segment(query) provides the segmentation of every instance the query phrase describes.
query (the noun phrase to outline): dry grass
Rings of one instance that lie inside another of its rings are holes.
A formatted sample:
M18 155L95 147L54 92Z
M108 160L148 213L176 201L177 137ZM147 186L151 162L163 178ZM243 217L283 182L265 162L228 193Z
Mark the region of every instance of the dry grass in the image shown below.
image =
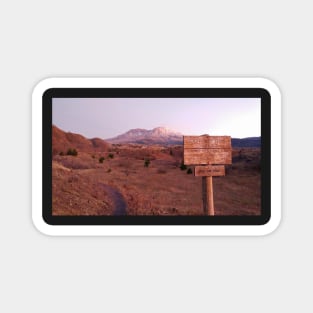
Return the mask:
M97 161L101 154L89 153L79 153L77 157L69 156L55 156L53 162L53 215L112 215L114 210L113 202L109 195L101 188L101 184L109 185L118 190L123 196L127 203L127 215L203 215L202 202L202 178L189 175L179 168L182 158L182 146L169 147L124 145L113 145L114 159L106 158L102 164ZM226 177L213 177L215 209L216 215L255 215L260 214L260 150L256 148L252 149L233 149L233 164L226 169ZM149 158L150 163L149 167L144 167L144 158Z

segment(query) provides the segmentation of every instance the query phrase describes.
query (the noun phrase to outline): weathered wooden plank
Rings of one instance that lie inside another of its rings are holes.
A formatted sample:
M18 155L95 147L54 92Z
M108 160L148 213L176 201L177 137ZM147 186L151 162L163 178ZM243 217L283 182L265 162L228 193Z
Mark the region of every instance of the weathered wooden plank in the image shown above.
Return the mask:
M205 215L214 216L214 208L213 189L213 183L212 176L208 177L202 177L202 191L203 207L204 213Z
M219 148L226 149L230 149L231 147L231 137L229 136L215 136L203 135L201 136L185 136L183 137L184 143L184 149L201 149L210 148L215 149Z
M184 164L186 165L215 164L231 164L232 162L232 154L231 149L184 149Z
M197 176L225 176L225 166L223 165L209 165L205 166L196 166L195 168L194 175Z

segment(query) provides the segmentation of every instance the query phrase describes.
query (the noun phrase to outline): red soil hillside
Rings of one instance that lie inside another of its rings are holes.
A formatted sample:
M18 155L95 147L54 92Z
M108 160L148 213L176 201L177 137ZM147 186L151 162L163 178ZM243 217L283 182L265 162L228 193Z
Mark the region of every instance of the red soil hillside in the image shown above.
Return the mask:
M88 153L97 152L103 152L108 151L111 146L112 145L99 138L88 139L81 135L69 132L65 132L53 125L52 128L52 143L53 155L60 154L62 151L65 155L68 149L75 149L79 152L90 152Z

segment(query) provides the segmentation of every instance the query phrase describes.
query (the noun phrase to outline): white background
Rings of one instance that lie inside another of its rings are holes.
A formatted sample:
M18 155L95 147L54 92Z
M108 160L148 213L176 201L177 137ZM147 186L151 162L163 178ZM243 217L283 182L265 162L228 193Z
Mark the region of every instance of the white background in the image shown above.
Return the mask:
M310 1L154 1L2 1L0 5L0 74L1 98L0 113L1 159L0 280L0 312L211 312L239 312L312 311L312 225L313 213L310 182L312 175L310 147L312 130L311 114L312 66L312 6ZM283 218L280 228L270 236L256 238L244 237L163 238L49 237L41 234L33 227L31 218L31 90L39 80L52 76L260 76L270 78L280 86L283 98Z

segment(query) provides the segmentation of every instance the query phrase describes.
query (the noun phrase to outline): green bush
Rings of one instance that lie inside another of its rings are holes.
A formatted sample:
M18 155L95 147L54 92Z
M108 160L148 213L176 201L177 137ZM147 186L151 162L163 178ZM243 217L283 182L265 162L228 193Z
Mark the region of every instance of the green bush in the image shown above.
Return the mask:
M191 168L188 168L187 173L188 174L192 174L193 172Z
M102 162L106 159L104 157L100 157L99 159L99 163L104 163Z
M181 161L180 169L182 170L186 170L187 168L187 166L182 162Z
M107 156L112 159L114 158L114 154L111 153Z
M150 163L150 160L149 159L145 159L144 163L144 167L149 167Z
M78 154L77 150L75 148L73 149L69 148L67 152L67 155L77 156Z

